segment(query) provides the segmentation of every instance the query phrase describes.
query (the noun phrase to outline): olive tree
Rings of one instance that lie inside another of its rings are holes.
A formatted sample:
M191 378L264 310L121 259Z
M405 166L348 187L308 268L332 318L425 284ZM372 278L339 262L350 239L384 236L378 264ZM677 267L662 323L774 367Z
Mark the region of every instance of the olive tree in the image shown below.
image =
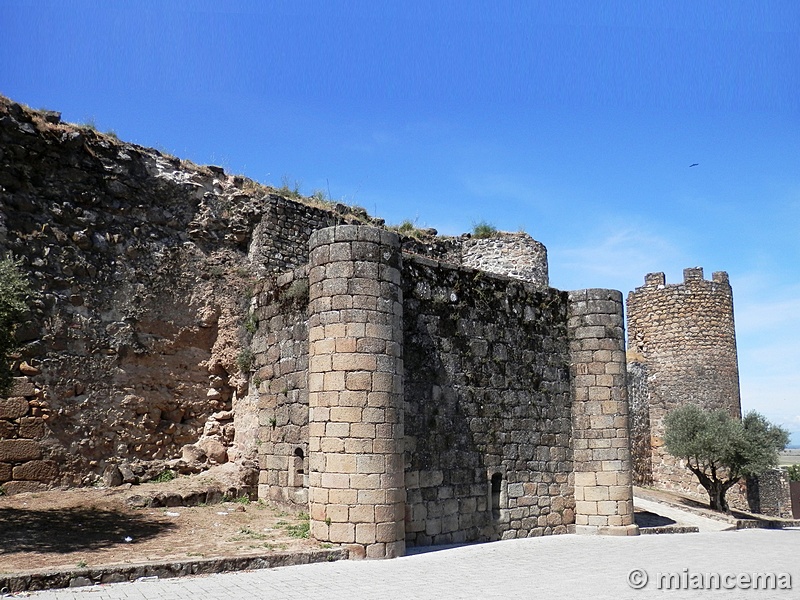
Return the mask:
M741 421L723 410L706 411L693 404L688 404L669 412L665 418L665 442L667 451L674 456L684 460L688 469L695 475L709 494L709 505L712 510L730 512L725 494L742 476L754 476L777 466L780 451L784 449L789 440L788 431L771 423L762 415L754 411L747 413Z
M16 348L16 341L14 331L16 325L25 313L27 309L26 300L31 291L28 283L21 273L18 262L8 258L2 258L0 262L0 394L5 394L10 388L12 376L9 366L11 352Z

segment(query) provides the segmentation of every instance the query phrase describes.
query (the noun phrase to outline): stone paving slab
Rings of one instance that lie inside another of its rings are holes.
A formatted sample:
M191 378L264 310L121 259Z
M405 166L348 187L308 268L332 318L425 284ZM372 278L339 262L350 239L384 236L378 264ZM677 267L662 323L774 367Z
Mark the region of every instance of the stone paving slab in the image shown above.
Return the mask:
M425 552L392 560L344 561L226 574L33 593L30 598L56 600L137 600L141 599L190 600L245 598L283 599L368 600L408 599L577 598L627 600L658 598L795 598L800 587L800 529L696 533L692 535L617 537L564 535L506 541ZM666 590L657 588L658 573L695 574L714 573L735 575L767 572L790 575L792 590ZM634 569L642 569L650 577L644 589L633 589L628 582Z

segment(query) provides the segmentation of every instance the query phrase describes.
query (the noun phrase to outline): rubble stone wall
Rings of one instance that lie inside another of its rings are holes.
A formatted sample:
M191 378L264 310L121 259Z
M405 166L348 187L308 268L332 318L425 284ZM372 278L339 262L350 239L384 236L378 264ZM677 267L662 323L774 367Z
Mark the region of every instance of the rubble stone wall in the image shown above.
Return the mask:
M464 240L462 248L462 264L469 267L530 282L542 288L547 288L549 284L547 252L545 246L524 233L500 233L490 238L473 238Z
M272 272L282 272L307 264L308 260L308 242L311 235L316 230L346 222L344 217L326 209L310 206L279 196L273 196L266 205L261 218L254 231L249 253L254 264Z
M633 353L629 353L626 367L627 373L627 386L629 401L629 415L633 479L634 486L651 486L653 482L652 474L651 439L649 403L649 393L647 385L647 366Z
M793 519L793 511L789 475L786 469L777 468L766 471L758 476L743 478L727 495L727 499L731 508L785 519Z
M245 325L249 296L264 276L307 262L310 231L336 223L370 219L345 207L328 210L286 198L246 178L227 175L220 167L202 167L89 129L60 122L58 113L39 113L0 97L0 255L16 256L35 293L28 313L15 331L21 347L12 367L19 380L32 390L27 415L0 420L0 441L16 440L34 431L26 419L35 418L37 458L57 467L39 472L39 479L17 479L3 484L5 490L34 490L56 485L93 485L110 469L121 467L127 481L151 478L184 457L191 462L255 458L257 408L248 394L249 372L241 370L236 360L250 342ZM182 453L185 445L204 445Z
M58 476L58 466L53 460L43 460L44 450L41 444L46 432L45 425L51 414L41 406L41 391L26 377L17 377L14 381L9 398L0 398L0 483L6 493L11 494L38 488L45 482L50 482Z
M308 284L307 267L301 267L265 281L254 298L253 314L257 328L251 344L253 355L253 375L250 380L251 393L255 395L258 409L258 455L260 468L259 497L306 507L308 500L308 324Z

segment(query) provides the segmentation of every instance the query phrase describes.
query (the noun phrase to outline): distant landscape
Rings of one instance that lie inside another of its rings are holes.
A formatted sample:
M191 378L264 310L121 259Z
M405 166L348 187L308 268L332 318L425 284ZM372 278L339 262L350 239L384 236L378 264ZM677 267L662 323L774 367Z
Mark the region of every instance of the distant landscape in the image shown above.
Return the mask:
M779 465L784 466L795 464L800 464L800 448L794 447L786 447L788 448L781 453Z

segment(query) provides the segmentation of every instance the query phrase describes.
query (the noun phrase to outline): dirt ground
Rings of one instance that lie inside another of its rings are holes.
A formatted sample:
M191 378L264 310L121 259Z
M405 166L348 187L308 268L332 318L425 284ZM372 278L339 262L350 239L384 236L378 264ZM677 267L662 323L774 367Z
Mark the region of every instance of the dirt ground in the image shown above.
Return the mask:
M314 549L323 547L307 538L308 515L295 513L284 507L262 502L250 502L246 498L215 504L161 508L134 508L125 500L132 495L179 492L187 488L189 478L179 478L174 481L106 489L90 488L28 493L0 497L0 575L55 569L141 563L168 560L184 560L190 557L207 558Z

